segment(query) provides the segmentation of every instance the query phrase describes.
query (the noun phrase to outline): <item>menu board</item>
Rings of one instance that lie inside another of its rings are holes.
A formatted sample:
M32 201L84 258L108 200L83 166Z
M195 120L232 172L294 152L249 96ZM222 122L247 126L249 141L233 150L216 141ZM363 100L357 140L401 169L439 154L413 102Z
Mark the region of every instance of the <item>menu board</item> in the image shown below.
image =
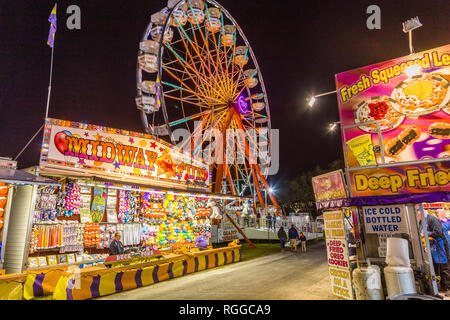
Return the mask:
M337 74L335 78L344 150L344 154L350 167L359 167L382 164L384 155L384 163L399 163L411 161L448 158L450 154L449 141L450 135L450 44L441 47Z
M323 214L326 239L328 264L331 284L331 290L333 294L344 299L353 300L353 294L350 264L348 254L348 244L346 238L346 232L344 222L344 217L342 209L337 211L328 211Z

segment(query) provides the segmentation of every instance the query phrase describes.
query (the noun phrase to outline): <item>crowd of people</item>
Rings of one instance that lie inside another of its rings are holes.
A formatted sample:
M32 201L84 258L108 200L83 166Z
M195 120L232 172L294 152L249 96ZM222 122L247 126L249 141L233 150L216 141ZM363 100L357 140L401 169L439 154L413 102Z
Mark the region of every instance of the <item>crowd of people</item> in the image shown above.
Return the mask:
M297 227L293 224L292 224L288 231L287 235L282 225L281 227L280 227L277 234L280 242L281 248L281 252L284 252L286 243L289 243L290 249L291 251L296 252L297 252L297 247L300 242L301 246L301 250L302 252L306 252L306 236L300 230L300 234Z

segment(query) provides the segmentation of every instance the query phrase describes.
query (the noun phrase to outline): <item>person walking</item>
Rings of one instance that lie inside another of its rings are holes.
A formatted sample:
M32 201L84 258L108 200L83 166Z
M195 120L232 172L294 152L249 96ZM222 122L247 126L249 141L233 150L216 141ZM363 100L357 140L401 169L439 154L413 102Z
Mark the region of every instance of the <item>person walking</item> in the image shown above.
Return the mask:
M277 218L276 213L272 216L273 224L273 229L275 232L276 228L276 222Z
M120 232L116 232L114 236L114 239L111 241L109 251L109 255L116 255L123 254L124 252L124 250L122 242L121 241L120 242L121 236Z
M297 230L294 224L292 224L291 227L288 232L289 239L291 250L292 251L297 251L297 240L299 237L299 235Z
M299 236L301 243L301 248L302 252L306 252L306 236L302 233L304 232L300 232L300 238Z
M281 252L284 252L285 248L285 243L287 239L287 236L285 231L282 225L278 231L278 237L280 241L281 247Z
M272 229L272 218L269 212L266 216L266 218L267 226L269 230Z
M250 216L246 215L244 217L244 228L247 227L249 227L249 217Z
M259 230L260 226L260 220L261 216L259 210L256 214L256 219L257 227Z

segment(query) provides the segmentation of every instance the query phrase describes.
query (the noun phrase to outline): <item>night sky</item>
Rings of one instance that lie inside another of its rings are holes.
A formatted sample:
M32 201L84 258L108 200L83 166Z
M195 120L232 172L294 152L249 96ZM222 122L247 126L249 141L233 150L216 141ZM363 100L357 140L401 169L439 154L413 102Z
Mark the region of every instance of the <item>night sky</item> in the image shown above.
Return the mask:
M273 129L280 129L280 172L269 180L276 184L317 165L326 166L329 162L343 157L339 132L330 135L327 129L328 123L339 120L336 95L319 98L314 109L310 111L305 99L312 94L335 90L334 74L409 54L408 37L402 30L402 22L418 15L423 26L413 33L414 49L418 52L450 43L450 0L345 1L255 0L220 0L221 4L228 10L242 28L251 45L260 66L268 94ZM139 42L152 14L164 7L167 1L144 0L82 1L58 1L58 28L56 38L52 92L49 117L82 122L142 132L140 120L134 100L136 93L136 61ZM49 27L47 19L55 1L41 0L0 0L0 156L14 157L42 124L45 114L51 50L46 43ZM38 164L42 134L34 142L18 160L20 168ZM81 30L70 31L66 27L66 8L73 3L79 5L82 11ZM381 7L381 30L368 30L366 26L366 7L375 3Z

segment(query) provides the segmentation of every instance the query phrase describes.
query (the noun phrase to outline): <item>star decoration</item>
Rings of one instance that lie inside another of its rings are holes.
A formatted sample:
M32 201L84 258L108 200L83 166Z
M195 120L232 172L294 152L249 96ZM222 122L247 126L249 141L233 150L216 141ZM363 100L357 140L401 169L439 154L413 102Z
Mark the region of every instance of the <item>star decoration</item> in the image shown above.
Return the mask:
M96 137L95 135L96 140L102 141L102 138L104 138L97 133Z
M162 153L164 150L164 149L160 147L159 149Z
M132 138L130 138L129 141L132 145L134 143L134 139Z
M89 137L89 133L87 132L84 133L85 137Z
M120 167L120 165L117 161L113 163L115 167L115 169L119 169Z
M151 143L150 147L154 149L156 148L156 143L152 142Z
M85 159L79 159L79 162L77 163L82 164L86 164L84 160Z

